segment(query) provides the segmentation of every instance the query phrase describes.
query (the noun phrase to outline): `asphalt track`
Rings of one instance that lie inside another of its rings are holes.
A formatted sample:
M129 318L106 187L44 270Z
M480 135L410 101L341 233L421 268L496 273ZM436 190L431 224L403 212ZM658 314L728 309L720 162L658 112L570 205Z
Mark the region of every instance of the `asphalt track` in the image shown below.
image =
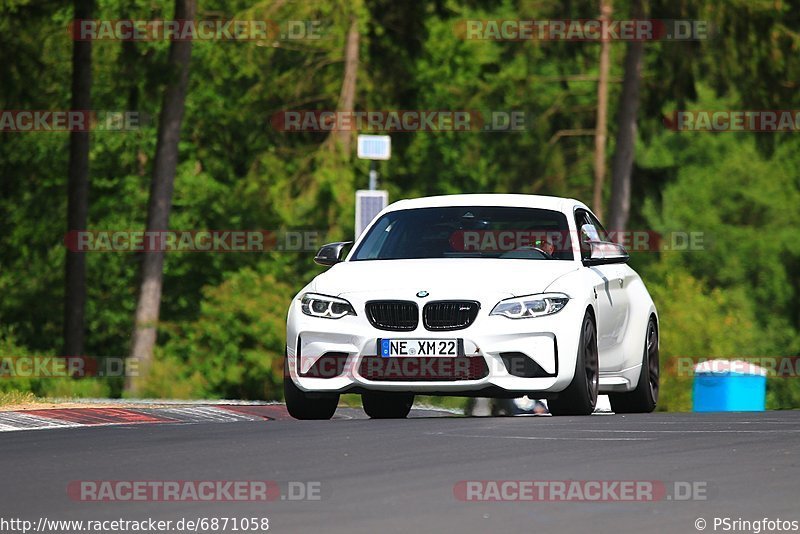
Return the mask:
M598 415L587 417L530 417L464 418L417 410L408 420L366 420L357 409L340 409L336 420L316 422L286 420L216 424L118 426L13 432L0 436L0 517L32 519L172 519L206 517L269 517L270 532L336 532L359 533L410 532L678 533L697 532L695 520L706 519L706 532L714 532L713 517L800 520L800 412L702 414ZM80 502L69 497L66 488L71 480L256 480L320 482L320 500L253 502ZM615 480L658 481L670 489L675 481L705 484L705 500L678 500L665 497L653 502L466 502L456 498L453 487L461 480Z

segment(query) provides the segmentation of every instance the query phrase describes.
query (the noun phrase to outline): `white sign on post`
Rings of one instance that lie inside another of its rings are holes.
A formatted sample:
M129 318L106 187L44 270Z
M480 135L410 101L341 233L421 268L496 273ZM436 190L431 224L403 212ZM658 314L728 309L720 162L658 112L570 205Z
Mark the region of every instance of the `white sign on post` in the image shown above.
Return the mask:
M378 214L382 210L388 205L388 192L380 190L357 190L356 194L355 219L355 237L358 238L364 230Z
M388 191L382 190L377 190L377 184L378 174L374 160L389 160L391 156L391 137L387 135L358 135L357 142L357 154L359 159L371 160L369 175L369 190L356 190L355 223L355 236L356 240L377 215L382 210L388 205Z
M389 160L391 156L391 137L387 135L358 135L357 148L357 155L359 159L378 160Z

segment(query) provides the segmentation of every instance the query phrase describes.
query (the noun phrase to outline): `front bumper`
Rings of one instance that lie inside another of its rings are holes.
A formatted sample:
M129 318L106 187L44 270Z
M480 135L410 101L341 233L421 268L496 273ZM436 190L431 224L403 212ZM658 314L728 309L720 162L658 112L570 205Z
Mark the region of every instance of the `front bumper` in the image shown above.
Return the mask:
M468 328L446 332L428 331L420 324L415 331L395 332L376 329L368 322L361 308L355 306L360 315L334 319L315 318L304 315L295 299L289 311L287 326L287 373L299 388L307 392L329 392L333 393L360 392L366 390L463 395L487 390L513 395L558 393L569 385L574 374L581 324L585 311L579 302L571 302L559 313L549 316L515 320L499 316L488 316L493 304L483 303L477 318ZM380 380L371 379L369 373L364 373L363 359L375 359L379 354L377 339L463 339L463 354L458 358L481 358L489 371L478 379L430 380L421 375ZM337 353L346 359L342 373L329 378L304 376L322 355ZM501 354L520 353L534 362L547 375L530 378L512 375Z

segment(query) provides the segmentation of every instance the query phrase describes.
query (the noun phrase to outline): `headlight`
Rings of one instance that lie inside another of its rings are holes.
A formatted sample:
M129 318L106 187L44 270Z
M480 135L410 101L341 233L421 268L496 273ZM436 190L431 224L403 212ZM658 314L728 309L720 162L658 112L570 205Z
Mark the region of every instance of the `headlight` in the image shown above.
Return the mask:
M355 311L350 303L344 299L312 293L305 293L301 299L301 309L304 314L315 317L338 319L347 315L356 315Z
M550 294L541 294L518 297L501 301L495 306L489 315L499 315L514 319L526 318L542 316L554 314L560 311L567 303L569 299L567 295L560 293L554 293Z

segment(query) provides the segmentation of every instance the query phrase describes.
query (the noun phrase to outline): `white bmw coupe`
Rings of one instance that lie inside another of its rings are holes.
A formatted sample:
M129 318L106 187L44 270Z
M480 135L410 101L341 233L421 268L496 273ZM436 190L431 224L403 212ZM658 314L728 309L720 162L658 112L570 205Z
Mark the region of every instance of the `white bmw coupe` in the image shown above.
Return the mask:
M403 418L410 412L415 394L547 399L553 415L587 415L593 412L599 393L609 393L614 412L651 412L657 403L659 384L659 323L655 306L639 275L626 264L629 255L621 245L610 241L600 222L582 202L569 199L530 195L472 194L401 200L389 206L378 215L343 258L348 242L324 245L314 261L331 267L298 292L288 311L284 391L288 412L297 419L327 419L333 416L341 393L361 393L364 409L371 418Z

